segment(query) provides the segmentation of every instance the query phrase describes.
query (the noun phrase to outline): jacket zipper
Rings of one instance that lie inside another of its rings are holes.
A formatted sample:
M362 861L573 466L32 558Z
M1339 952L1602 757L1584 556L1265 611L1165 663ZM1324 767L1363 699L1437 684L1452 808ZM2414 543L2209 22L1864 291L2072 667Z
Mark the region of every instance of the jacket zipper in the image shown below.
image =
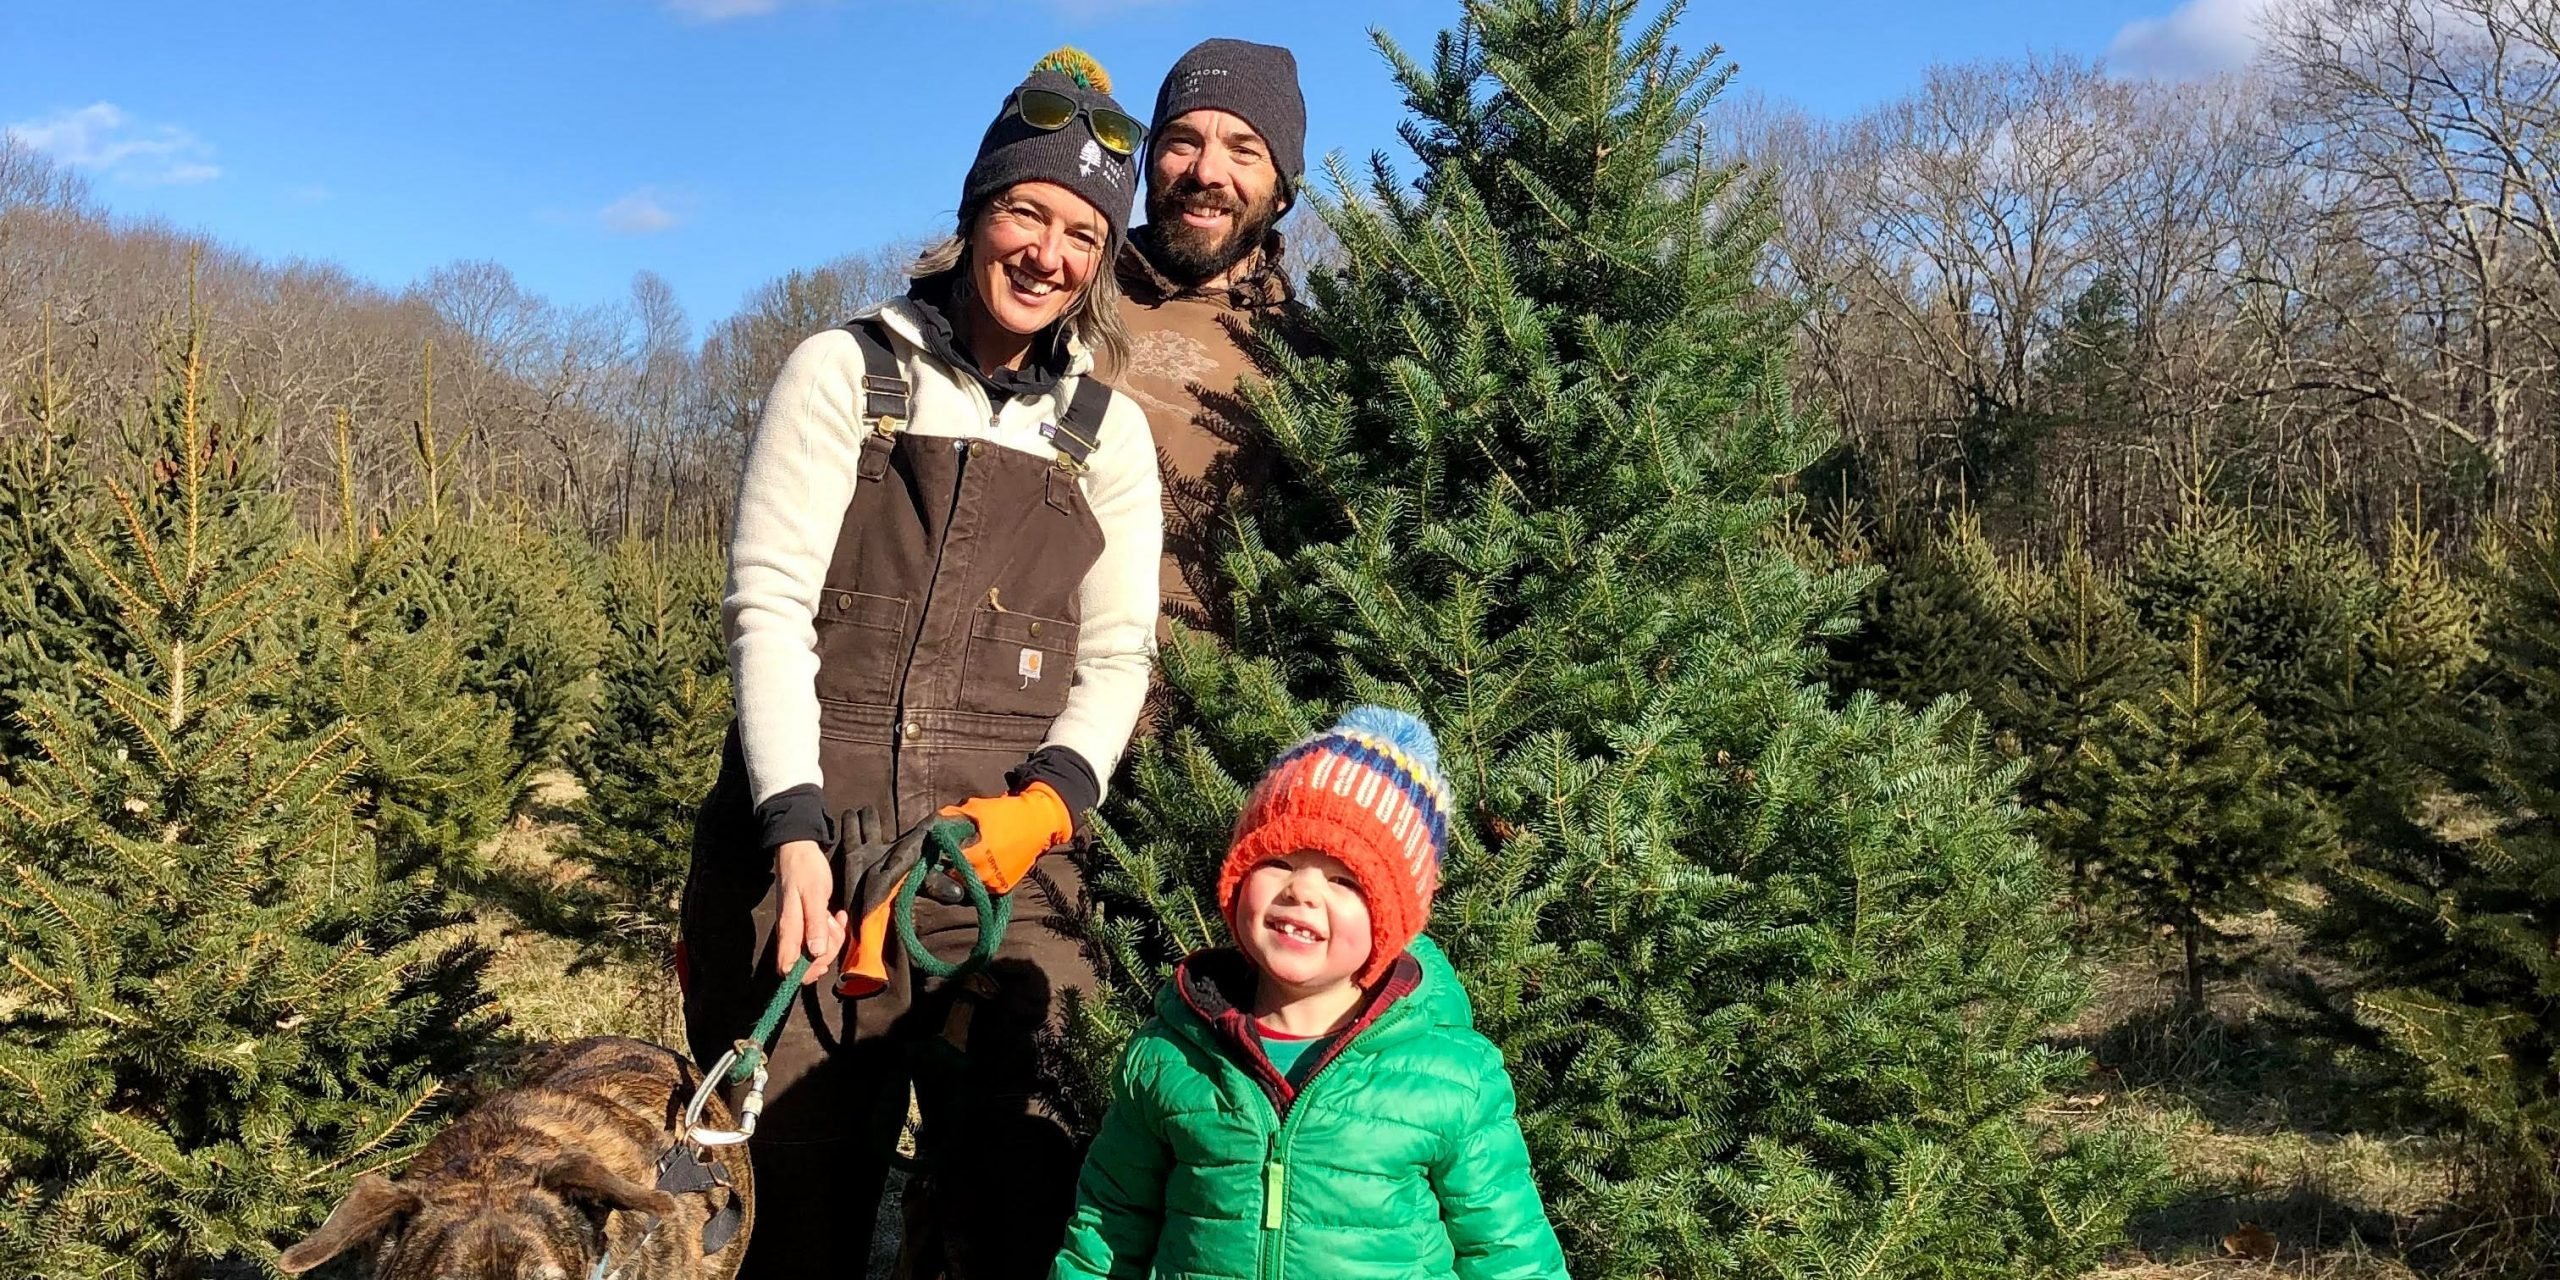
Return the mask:
M1264 1248L1257 1280L1282 1280L1282 1258L1285 1233L1288 1167L1284 1154L1296 1118L1318 1080L1329 1075L1351 1046L1342 1043L1295 1089L1285 1110L1278 1110L1279 1123L1270 1142L1262 1173L1263 1211L1261 1221ZM1376 1030L1376 1023L1358 1029L1362 1033Z
M926 585L925 601L907 658L900 673L898 719L902 729L892 734L893 777L897 758L904 753L907 737L903 730L907 717L906 682L911 676L915 658L927 629L935 616L931 605L939 591L942 568L946 556L948 540L964 491L972 440L955 439L956 467L954 483L942 533L937 541L933 571ZM982 389L970 386L969 390L986 408L991 436L1000 426L1000 414Z
M1292 1120L1285 1115L1274 1134L1263 1170L1264 1201L1262 1218L1263 1248L1262 1264L1257 1273L1259 1280L1281 1280L1283 1247L1285 1236L1287 1176L1288 1166L1283 1156Z

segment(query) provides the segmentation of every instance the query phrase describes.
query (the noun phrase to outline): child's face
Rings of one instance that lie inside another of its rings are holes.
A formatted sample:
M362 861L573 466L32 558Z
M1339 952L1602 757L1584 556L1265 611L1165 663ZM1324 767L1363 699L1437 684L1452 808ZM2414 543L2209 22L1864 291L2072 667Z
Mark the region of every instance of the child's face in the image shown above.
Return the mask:
M1349 981L1368 961L1372 952L1371 917L1365 898L1349 868L1331 855L1311 850L1265 861L1247 874L1238 888L1234 921L1240 947L1263 975L1284 988L1300 993L1328 989Z

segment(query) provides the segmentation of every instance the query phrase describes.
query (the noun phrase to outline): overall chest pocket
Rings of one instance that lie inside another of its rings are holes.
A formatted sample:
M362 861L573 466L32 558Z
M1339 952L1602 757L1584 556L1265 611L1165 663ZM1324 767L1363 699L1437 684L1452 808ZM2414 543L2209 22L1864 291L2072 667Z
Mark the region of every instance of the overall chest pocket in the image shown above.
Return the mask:
M1064 710L1072 680L1080 629L1075 622L981 606L972 617L959 698L963 709L979 713L1053 718Z
M817 695L830 700L879 704L893 704L903 662L907 657L909 600L832 588L823 592L813 621L820 664L817 680Z

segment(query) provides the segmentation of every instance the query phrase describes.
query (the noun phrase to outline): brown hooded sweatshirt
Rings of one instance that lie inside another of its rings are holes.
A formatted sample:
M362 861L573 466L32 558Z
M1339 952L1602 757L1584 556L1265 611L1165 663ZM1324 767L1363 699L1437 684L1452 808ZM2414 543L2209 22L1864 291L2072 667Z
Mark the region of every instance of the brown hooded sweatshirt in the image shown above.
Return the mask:
M1298 308L1282 266L1283 246L1277 231L1267 239L1256 274L1232 287L1208 291L1180 287L1157 270L1146 251L1148 228L1140 227L1121 256L1118 273L1133 356L1113 384L1140 402L1150 423L1162 474L1165 536L1161 578L1162 616L1201 629L1213 622L1201 603L1218 581L1211 557L1228 514L1258 487L1265 458L1236 388L1256 367L1247 345L1256 329L1283 322ZM1169 638L1169 629L1159 620L1159 639Z

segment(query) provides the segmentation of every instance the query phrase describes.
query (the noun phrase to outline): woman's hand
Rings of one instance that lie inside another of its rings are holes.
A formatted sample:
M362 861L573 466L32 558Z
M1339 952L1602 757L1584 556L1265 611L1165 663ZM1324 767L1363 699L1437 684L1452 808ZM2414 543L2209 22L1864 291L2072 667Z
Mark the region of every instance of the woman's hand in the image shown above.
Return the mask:
M776 851L776 872L782 896L776 934L776 969L786 975L805 949L812 962L803 979L803 984L814 983L827 974L841 950L849 924L847 913L830 910L834 892L833 872L819 843L802 839L782 844Z

